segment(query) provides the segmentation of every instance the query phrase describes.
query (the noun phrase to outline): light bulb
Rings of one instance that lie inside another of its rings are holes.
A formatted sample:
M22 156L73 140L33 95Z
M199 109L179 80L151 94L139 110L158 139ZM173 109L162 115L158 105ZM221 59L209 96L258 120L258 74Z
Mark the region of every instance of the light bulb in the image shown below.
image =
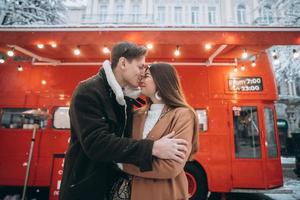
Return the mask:
M11 57L14 56L14 49L11 49L7 51L7 55Z
M103 53L106 54L110 53L110 51L108 47L104 46L103 49Z
M150 50L153 49L153 44L149 43L148 43L146 47L148 47L146 48Z
M40 82L44 85L46 85L47 82L44 80L43 80Z
M242 58L245 59L248 57L248 54L246 49L245 48L242 54Z
M238 72L238 70L236 66L235 67L233 71L235 72Z
M54 48L58 47L57 46L57 44L55 43L51 43L51 47Z
M277 55L274 55L273 58L274 60L273 61L275 65L278 65L280 63L279 59Z
M207 43L206 42L205 47L206 50L210 50L212 47L213 46L209 43Z
M179 56L180 55L179 46L177 44L176 51L175 49L174 54L175 56Z
M299 54L296 49L293 49L293 56L294 58L298 58L299 56Z
M18 71L20 72L23 71L23 68L20 64L18 67Z
M44 48L44 44L37 44L37 46L39 49L43 49Z
M74 54L78 56L79 54L80 56L81 50L80 52L80 47L79 46L75 49L74 50Z
M2 64L5 63L5 60L2 56L0 59L0 63Z

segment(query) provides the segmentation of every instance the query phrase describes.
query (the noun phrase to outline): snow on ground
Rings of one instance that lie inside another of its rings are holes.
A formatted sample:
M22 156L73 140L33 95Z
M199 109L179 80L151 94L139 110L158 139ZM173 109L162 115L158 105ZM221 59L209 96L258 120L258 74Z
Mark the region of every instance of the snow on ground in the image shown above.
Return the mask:
M265 195L270 197L275 200L300 200L300 178L299 178L294 174L293 170L295 166L295 157L281 157L282 167L283 165L284 179L284 186L280 188L277 189L279 190L273 193L271 192L269 193L265 193Z
M284 181L284 186L281 188L283 192L280 194L265 194L265 195L270 197L275 200L300 200L300 181L299 177L298 179L285 178Z

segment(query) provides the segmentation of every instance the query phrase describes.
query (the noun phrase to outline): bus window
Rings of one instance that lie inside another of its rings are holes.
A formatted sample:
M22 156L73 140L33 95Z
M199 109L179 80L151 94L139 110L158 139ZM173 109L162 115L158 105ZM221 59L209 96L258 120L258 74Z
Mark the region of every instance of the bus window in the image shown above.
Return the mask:
M234 107L233 112L234 131L235 153L236 158L260 158L261 156L259 130L258 117L257 108L255 107L245 106L247 107Z
M53 127L56 129L70 129L70 123L69 112L69 107L59 107L55 110L53 120Z
M207 116L207 111L204 109L197 109L196 111L198 116L199 126L199 131L202 132L206 132L208 130L207 119L208 119Z
M266 135L268 152L268 157L271 158L275 158L278 156L277 153L277 146L275 133L274 118L273 113L271 108L264 108L264 114L266 131Z
M32 114L32 113L36 111L30 108L4 108L2 109L1 110L1 128L20 129L33 129L35 123L39 124L39 128L45 128L47 125L47 119L38 119L36 115Z

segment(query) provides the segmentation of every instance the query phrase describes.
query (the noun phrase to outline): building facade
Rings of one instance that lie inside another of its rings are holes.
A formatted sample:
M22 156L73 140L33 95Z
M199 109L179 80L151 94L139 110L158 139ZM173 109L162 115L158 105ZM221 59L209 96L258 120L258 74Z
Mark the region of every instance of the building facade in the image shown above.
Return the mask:
M84 1L76 0L65 0L67 6L71 4L70 13L77 12L77 24L101 25L110 24L128 24L132 25L137 24L147 25L178 26L182 25L187 26L251 26L255 25L260 26L291 26L300 25L300 0L214 0L207 1L205 0L167 0L163 1L159 0L88 0ZM81 19L78 18L78 7L74 9L74 5L81 5L85 2L86 7L80 7L81 13ZM69 20L73 20L71 16Z
M252 0L248 1L244 0L212 0L208 1L202 0L167 0L163 1L157 0L88 0L86 3L86 8L81 8L82 18L78 20L78 24L100 25L115 24L128 24L132 25L136 24L149 25L174 26L237 26L249 26L258 18L259 14L257 9L258 5L258 0ZM71 14L74 8L69 8ZM71 16L69 19L73 20Z

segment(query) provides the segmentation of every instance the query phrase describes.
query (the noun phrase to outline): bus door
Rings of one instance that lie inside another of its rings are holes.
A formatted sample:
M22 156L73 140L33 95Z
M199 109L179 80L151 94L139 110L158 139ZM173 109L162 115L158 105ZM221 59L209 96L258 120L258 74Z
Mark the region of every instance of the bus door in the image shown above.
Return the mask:
M229 114L231 122L230 124L232 125L230 134L233 136L231 141L232 173L232 184L233 188L264 188L265 182L263 155L262 145L262 125L261 123L262 119L261 115L260 108L258 104L252 105L248 104L242 105L237 105L229 104Z
M279 137L276 126L276 115L274 107L274 105L269 104L271 105L264 105L262 109L263 113L264 125L265 145L266 157L265 161L266 165L266 180L267 188L272 188L280 186L283 184L283 179L281 162L280 158Z

